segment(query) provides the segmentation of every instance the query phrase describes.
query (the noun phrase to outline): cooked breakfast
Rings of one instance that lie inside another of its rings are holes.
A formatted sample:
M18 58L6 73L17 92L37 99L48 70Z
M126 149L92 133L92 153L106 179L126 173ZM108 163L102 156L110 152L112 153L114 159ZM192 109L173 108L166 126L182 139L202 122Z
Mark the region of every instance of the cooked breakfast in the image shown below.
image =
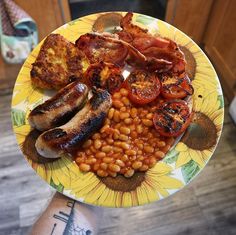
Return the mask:
M51 34L45 39L38 56L32 66L31 77L34 85L43 88L57 89L61 88L55 96L33 109L29 115L29 121L32 127L41 131L35 145L37 152L45 158L58 158L65 154L72 156L81 172L93 172L100 177L115 177L119 174L128 178L133 176L136 171L146 171L155 165L157 161L162 159L174 143L177 137L181 135L188 127L192 119L191 98L194 89L186 72L186 62L182 51L177 43L167 38L152 35L148 31L132 23L133 13L128 13L120 20L120 29L114 33L87 33L79 37L74 43L68 41L59 34ZM88 66L82 67L85 60Z

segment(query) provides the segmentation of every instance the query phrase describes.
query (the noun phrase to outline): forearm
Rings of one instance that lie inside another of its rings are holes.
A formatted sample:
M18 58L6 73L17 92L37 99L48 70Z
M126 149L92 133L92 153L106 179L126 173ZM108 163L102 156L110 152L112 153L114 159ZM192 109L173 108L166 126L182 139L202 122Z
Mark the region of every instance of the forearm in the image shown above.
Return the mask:
M47 208L34 225L31 232L32 235L59 235L64 234L62 235L77 234L85 234L83 235L92 234L96 234L97 232L98 220L101 215L101 209L83 204L84 203L79 203L60 194L56 193L52 200Z

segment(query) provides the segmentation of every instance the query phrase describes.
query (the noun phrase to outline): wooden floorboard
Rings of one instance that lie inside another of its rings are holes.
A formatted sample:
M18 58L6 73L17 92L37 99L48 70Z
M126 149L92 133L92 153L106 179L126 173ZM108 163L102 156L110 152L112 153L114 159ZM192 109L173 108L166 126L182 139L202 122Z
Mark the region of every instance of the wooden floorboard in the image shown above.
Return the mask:
M174 195L164 200L144 206L126 209L104 209L103 216L99 232L100 235L134 234L161 235L219 235L223 234L227 235L236 234L236 128L228 114L228 105L226 102L225 115L225 123L221 138L217 149L214 155L208 164L195 180L182 190ZM1 188L0 199L0 235L19 235L27 234L31 226L48 202L52 196L54 191L43 181L37 176L24 159L16 143L15 137L12 130L10 116L11 89L10 88L4 92L1 89L0 116L0 125L1 129L0 146L0 184Z

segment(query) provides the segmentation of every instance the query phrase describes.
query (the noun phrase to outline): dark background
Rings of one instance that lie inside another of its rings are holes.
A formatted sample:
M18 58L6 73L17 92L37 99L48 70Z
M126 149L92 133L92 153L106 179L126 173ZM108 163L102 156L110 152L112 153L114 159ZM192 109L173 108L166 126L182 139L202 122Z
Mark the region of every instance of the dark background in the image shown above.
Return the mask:
M115 11L129 11L136 12L144 14L158 18L164 20L166 8L167 1L163 0L93 0L81 1L81 0L77 2L75 1L70 1L70 7L72 19L74 19L90 14L98 12Z

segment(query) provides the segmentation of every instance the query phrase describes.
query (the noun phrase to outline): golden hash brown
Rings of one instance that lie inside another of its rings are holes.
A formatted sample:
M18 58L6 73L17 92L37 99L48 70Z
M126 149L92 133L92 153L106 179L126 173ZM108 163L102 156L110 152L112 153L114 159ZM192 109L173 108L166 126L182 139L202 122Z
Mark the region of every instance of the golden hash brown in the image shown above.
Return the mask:
M82 68L81 61L84 57L82 53L78 49L75 45L67 40L62 36L58 34L50 34L45 40L35 61L32 65L31 76L32 83L38 87L42 88L55 89L59 89L63 87L74 80L81 77L82 72Z

